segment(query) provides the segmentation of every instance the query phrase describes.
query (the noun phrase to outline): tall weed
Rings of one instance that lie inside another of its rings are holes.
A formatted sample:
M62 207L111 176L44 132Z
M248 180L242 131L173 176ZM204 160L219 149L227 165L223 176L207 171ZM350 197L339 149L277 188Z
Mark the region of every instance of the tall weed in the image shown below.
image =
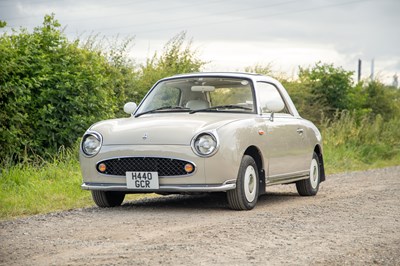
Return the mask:
M367 168L379 167L387 165L400 164L400 130L400 118L396 117L386 121L379 115L372 117L367 115L361 116L348 112L343 112L338 115L339 118L332 120L325 120L321 127L324 140L324 147L326 166L327 172L333 172L364 169Z
M21 163L16 165L3 167L0 173L0 219L18 216L30 215L34 214L80 207L86 206L91 203L90 194L81 190L80 185L82 181L79 165L75 150L62 150L48 162L44 161L39 158L30 163Z
M0 220L23 216L62 210L84 207L94 205L90 192L81 190L82 178L78 158L78 144L73 148L66 149L61 148L58 153L46 161L38 156L34 158L28 156L26 161L18 164L11 163L8 165L2 165L0 171ZM127 195L126 200L133 200L144 196L142 194Z

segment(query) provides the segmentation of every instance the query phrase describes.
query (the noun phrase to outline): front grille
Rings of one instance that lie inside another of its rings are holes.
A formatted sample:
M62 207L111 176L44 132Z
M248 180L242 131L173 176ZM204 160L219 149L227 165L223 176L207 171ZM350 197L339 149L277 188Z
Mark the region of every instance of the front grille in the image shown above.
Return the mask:
M194 172L194 166L192 163L182 160L168 158L146 157L125 157L123 158L116 158L102 161L98 163L96 168L98 172L103 174L121 176L125 176L127 171L134 172L132 171L151 172L158 172L158 176L181 176L188 175ZM190 163L193 167L193 170L189 173L185 171L185 165ZM98 169L100 164L105 164L106 170L102 172Z

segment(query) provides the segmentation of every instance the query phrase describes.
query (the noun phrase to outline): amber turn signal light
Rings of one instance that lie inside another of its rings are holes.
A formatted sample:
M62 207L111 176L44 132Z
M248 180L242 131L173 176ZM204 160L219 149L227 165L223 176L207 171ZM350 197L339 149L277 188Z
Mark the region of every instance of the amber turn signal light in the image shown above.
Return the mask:
M191 164L186 164L184 167L185 171L188 173L192 173L194 169L193 165Z
M103 173L104 172L105 172L107 168L105 164L103 163L102 163L98 165L98 170Z

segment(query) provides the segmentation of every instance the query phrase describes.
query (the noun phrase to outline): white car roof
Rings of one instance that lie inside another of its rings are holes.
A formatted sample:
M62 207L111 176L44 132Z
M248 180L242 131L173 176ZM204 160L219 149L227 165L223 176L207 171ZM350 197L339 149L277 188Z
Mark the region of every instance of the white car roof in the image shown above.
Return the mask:
M278 82L278 81L271 77L255 73L237 72L199 72L195 73L179 74L167 78L165 79L176 78L192 77L201 76L218 76L231 77L246 78L251 79L255 81L269 81Z

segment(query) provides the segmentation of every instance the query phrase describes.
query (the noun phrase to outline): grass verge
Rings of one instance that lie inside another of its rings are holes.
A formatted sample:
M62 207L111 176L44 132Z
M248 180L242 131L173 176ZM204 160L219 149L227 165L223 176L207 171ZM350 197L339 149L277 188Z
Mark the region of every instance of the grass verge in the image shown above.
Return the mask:
M379 168L397 165L400 165L400 118L395 118L385 122L380 115L373 118L365 116L363 117L358 117L349 113L342 113L340 120L330 121L326 121L322 126L322 133L324 140L324 149L325 167L328 174L348 171L365 170L375 168Z
M78 161L69 154L66 156L58 156L58 158L50 162L44 162L40 165L34 164L20 164L15 166L7 167L1 171L0 210L0 219L49 212L57 210L62 210L87 206L91 203L90 193L85 193L80 189L81 177Z

